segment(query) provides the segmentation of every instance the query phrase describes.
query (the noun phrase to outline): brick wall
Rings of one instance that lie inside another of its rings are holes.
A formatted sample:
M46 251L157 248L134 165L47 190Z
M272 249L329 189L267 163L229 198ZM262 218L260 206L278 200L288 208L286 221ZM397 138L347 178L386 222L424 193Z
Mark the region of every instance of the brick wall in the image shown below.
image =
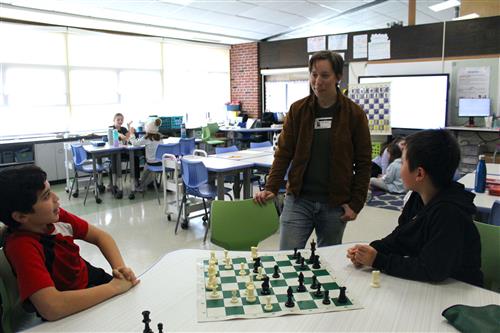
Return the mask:
M237 100L241 101L242 107L242 111L247 114L251 118L260 118L261 112L261 80L259 72L258 53L258 42L233 45L231 46L230 55L231 96L231 100Z

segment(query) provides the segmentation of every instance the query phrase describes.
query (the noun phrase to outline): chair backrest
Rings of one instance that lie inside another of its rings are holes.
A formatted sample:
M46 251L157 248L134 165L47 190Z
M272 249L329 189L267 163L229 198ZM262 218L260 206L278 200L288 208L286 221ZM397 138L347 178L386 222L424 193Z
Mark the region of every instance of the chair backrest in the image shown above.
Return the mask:
M254 203L252 198L245 200L225 201L217 200L212 202L211 213L211 242L228 250L236 250L249 251L251 246L256 246L261 241L270 236L277 231L279 225L278 216L275 206L271 202L262 206Z
M202 126L202 137L201 137L203 141L209 140L211 137L210 128L208 126L204 126L203 128Z
M491 209L488 221L489 224L497 226L500 226L500 200L496 200L493 204Z
M157 148L155 157L157 161L162 161L163 155L166 154L176 155L176 156L180 155L180 152L179 147L180 147L179 143L170 143L168 144L159 144Z
M182 158L181 161L182 171L182 175L183 181L186 187L193 188L197 188L201 185L207 183L208 179L208 172L205 166L202 161L194 159L190 159Z
M211 135L209 136L213 137L219 130L219 127L217 123L215 122L213 123L207 123L207 127L209 128L210 132Z
M500 226L491 225L479 222L474 222L479 232L481 243L481 269L484 275L484 284L485 288L498 292L500 292L500 253L499 249L500 239Z
M238 148L234 145L227 147L215 147L215 153L218 154L229 152L233 152L238 151Z
M83 164L87 159L87 154L82 144L71 144L71 148L73 156L73 161L75 165L75 166L79 166Z
M196 149L193 151L193 155L196 156L198 156L207 157L208 155L206 151L200 149Z
M273 144L269 141L265 141L263 142L250 142L250 148L254 148L267 147L271 147L272 145Z
M180 147L179 148L180 154L178 155L182 156L187 155L191 155L195 149L195 137L191 137L193 138L181 138L179 142Z

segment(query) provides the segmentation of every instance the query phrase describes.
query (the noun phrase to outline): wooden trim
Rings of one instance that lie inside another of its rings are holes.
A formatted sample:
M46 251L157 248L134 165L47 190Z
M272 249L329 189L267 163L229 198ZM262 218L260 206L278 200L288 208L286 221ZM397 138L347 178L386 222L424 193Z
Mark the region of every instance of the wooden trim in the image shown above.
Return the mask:
M409 0L408 3L408 26L412 26L416 24L416 0Z

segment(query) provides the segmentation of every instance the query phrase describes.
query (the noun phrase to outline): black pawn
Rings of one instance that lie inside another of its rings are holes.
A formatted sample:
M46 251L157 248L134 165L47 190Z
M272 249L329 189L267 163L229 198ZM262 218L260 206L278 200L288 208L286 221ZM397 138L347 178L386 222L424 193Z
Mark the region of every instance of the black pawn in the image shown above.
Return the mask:
M279 278L280 276L279 271L279 267L280 266L276 265L274 267L274 272L272 276L274 278Z
M324 297L322 303L326 305L332 304L331 303L329 296L329 292L330 291L326 290L324 292Z
M296 259L297 257L297 250L299 249L295 248L294 247L294 252L292 256L292 259Z
M301 258L302 258L300 250L298 253L297 251L297 255L295 263L298 264L302 263L301 262Z
M285 304L286 307L290 307L290 308L295 306L295 303L293 301L293 291L291 287L288 287L287 292L287 302Z
M301 270L305 270L307 267L305 264L305 258L302 257L301 260L300 264L301 262L300 268Z
M340 291L338 299L338 303L342 304L347 303L346 288L347 287L340 287Z
M148 310L142 312L143 318L142 322L143 322L145 326L143 330L143 333L151 333L153 332L151 328L150 329L149 324L151 321L149 315L150 317L150 311L146 311Z
M158 323L157 325L158 329L158 333L163 333L163 325L162 323Z
M312 277L312 282L310 288L313 289L317 289L317 278L314 274Z
M316 244L314 240L315 239L313 239L310 244L311 246L311 251L315 251L316 249Z
M319 259L319 255L315 255L313 262L312 268L314 269L318 269L321 268Z
M262 289L261 290L261 295L268 295L270 294L269 281L269 277L267 276L265 276L261 285Z
M314 296L319 297L323 296L323 294L321 290L322 285L321 284L319 281L317 284L317 288L315 294L314 292Z
M304 276L302 272L299 275L298 279L299 285L297 288L297 292L304 292L306 291L306 287L304 285Z
M254 259L253 271L254 273L258 273L258 267L262 266L261 265L260 261L261 261L260 257L258 257Z

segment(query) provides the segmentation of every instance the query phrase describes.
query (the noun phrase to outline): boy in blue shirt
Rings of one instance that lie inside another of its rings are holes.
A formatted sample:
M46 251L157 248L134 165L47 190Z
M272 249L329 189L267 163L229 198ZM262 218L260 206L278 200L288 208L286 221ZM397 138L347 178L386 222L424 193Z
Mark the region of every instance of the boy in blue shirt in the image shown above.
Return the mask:
M442 129L421 131L407 138L402 160L401 177L405 186L413 191L400 216L395 230L383 239L374 241L369 244L358 244L348 249L347 256L355 266L366 265L398 277L422 281L437 282L452 278L479 286L483 285L483 276L481 270L481 248L479 234L471 218L477 208L473 205L474 194L465 190L463 185L452 180L460 159L460 150L455 138L448 132Z
M59 198L51 190L44 171L35 166L0 170L0 221L8 226L4 249L7 258L17 279L20 297L25 308L33 310L32 305L45 320L56 320L93 306L105 300L128 290L139 282L132 270L126 266L114 240L110 235L59 207ZM97 246L106 258L113 270L113 276L85 261L79 254L79 247L74 243L74 239L81 239Z

